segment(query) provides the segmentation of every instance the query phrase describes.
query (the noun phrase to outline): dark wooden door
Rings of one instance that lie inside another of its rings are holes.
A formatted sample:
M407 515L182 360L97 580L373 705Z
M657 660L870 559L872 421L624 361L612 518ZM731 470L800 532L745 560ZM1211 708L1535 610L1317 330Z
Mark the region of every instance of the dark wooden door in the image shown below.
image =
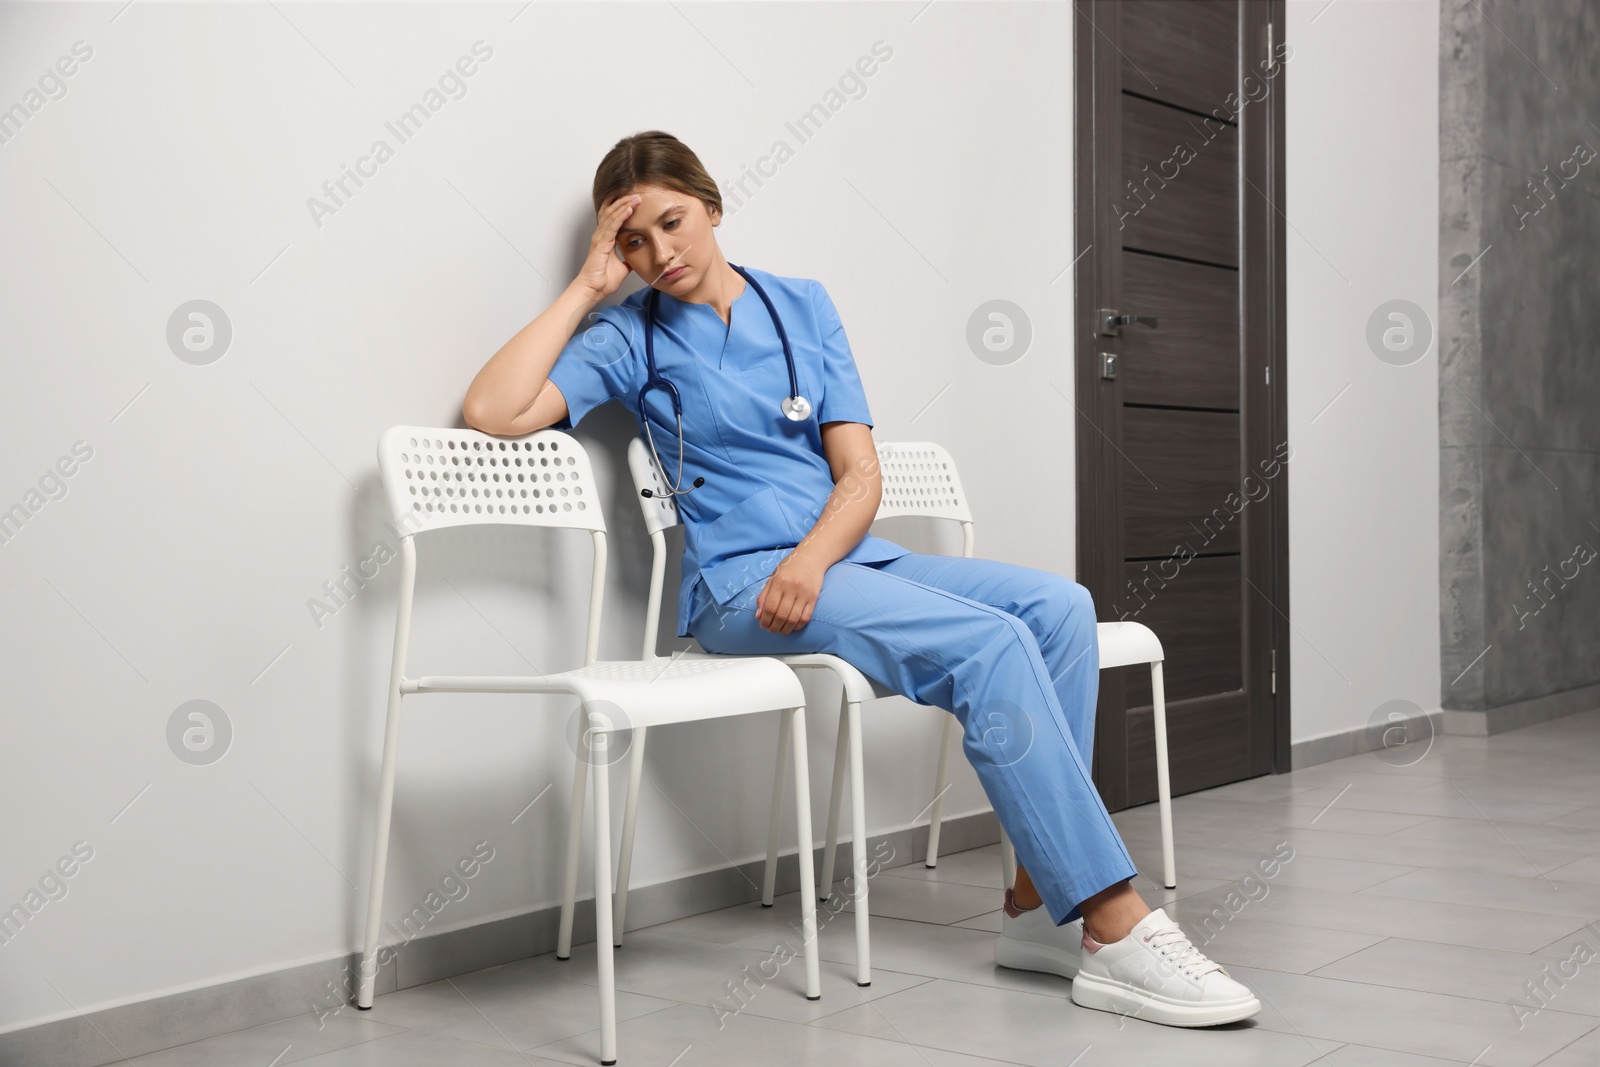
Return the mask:
M1151 627L1163 643L1170 760L1175 794L1287 768L1287 447L1283 425L1281 118L1286 68L1278 0L1077 0L1075 25L1078 246L1090 245L1077 268L1079 578L1093 592L1101 621L1133 620ZM1111 811L1156 798L1153 717L1148 670L1132 667L1103 672L1096 735L1095 778Z

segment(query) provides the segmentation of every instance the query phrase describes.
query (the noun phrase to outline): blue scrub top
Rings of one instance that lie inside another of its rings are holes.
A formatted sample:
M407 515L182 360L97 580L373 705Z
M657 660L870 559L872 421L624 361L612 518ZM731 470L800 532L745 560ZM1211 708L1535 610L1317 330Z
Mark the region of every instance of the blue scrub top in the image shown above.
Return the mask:
M812 405L812 415L801 422L788 419L778 406L790 388L781 340L761 298L748 283L732 304L728 325L710 305L685 302L662 291L658 297L654 349L658 373L676 386L683 406L683 487L704 476L705 484L675 499L685 533L677 634L686 637L697 584L723 604L755 582L764 582L818 520L835 485L820 436L820 424L843 420L872 426L872 418L840 318L824 287L816 280L781 277L746 266L769 296L789 336L801 393ZM552 427L568 431L607 399L621 400L638 421L637 395L647 379L644 300L651 288L646 285L616 305L596 309L566 345L549 374L565 398L569 415ZM657 387L647 394L647 414L666 478L676 477L678 452L677 425L667 392ZM869 533L842 559L854 562L884 561L904 555L910 550Z

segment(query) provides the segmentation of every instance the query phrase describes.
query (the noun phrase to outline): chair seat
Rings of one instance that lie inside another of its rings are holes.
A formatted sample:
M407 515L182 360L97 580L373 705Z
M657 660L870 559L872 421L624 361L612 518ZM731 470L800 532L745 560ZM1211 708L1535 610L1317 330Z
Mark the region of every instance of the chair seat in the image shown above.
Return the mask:
M1130 621L1102 622L1097 624L1097 639L1100 669L1160 662L1165 658L1160 641L1153 631L1143 624Z
M653 661L598 661L570 671L535 676L422 676L404 688L408 692L571 693L583 701L614 704L625 716L624 726L641 727L805 706L804 690L793 671L775 659L764 657L722 657L705 654L686 653Z
M674 654L675 658L682 660L723 661L748 658L768 658L782 663L793 669L826 669L834 671L843 683L846 701L865 701L897 695L897 691L876 681L842 658L828 653L802 653L780 654L762 657L687 651Z
M792 668L830 669L837 673L844 685L845 699L852 702L872 700L896 695L897 691L882 684L868 676L844 659L830 653L794 653L777 655L772 657Z

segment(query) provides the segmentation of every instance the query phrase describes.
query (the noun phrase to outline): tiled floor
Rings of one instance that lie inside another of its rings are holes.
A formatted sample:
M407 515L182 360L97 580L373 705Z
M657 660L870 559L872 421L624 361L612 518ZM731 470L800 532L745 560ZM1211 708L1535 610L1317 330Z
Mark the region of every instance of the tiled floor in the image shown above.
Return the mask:
M997 847L946 856L935 871L918 864L883 870L871 881L873 985L854 985L852 917L822 911L823 999L804 1000L800 958L776 968L773 949L781 942L798 951L793 895L767 911L754 903L630 932L617 960L620 1064L656 1067L872 1064L876 1067L1015 1064L1328 1065L1332 1067L1437 1067L1448 1064L1596 1067L1600 1062L1600 711L1486 739L1439 737L1415 764L1397 768L1371 754L1181 797L1175 803L1180 888L1168 894L1146 877L1138 885L1150 903L1163 902L1207 952L1255 989L1265 1007L1255 1020L1207 1030L1182 1030L1076 1007L1062 978L997 969L990 956L1000 900ZM346 1009L321 1027L308 1015L137 1058L149 1067L225 1064L430 1065L596 1064L598 1060L593 948L563 964L545 955L380 997L371 1013ZM1159 873L1159 828L1153 804L1115 816L1141 870ZM1268 878L1258 872L1273 851L1289 858ZM744 981L746 993L735 1000L728 984Z

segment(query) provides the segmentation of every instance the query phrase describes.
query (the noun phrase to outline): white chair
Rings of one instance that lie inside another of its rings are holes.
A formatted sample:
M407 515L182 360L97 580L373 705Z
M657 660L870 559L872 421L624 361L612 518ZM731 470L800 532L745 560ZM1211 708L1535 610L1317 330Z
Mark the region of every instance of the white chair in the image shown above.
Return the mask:
M606 554L605 523L588 458L577 439L550 428L516 438L499 438L466 429L395 426L383 433L377 451L389 512L401 530L402 571L376 814L376 831L357 1006L367 1010L373 1002L402 700L407 694L444 693L570 694L580 699L587 725L575 764L558 956L569 957L588 752L593 752L595 914L601 1064L616 1063L614 962L612 957L609 786L606 752L612 735L634 727L642 749L644 729L655 725L781 710L781 735L792 739L799 839L811 841L803 690L792 670L767 657L730 658L693 654L639 661L597 660ZM589 530L594 548L584 666L560 673L528 676L404 676L416 570L415 535L446 527L478 524L560 527ZM801 893L807 999L820 998L815 900ZM811 849L799 850L802 885L813 879Z
M819 653L774 656L797 669L829 669L842 681L841 711L819 892L824 900L831 891L844 773L850 773L858 985L870 984L868 894L865 852L865 812L859 707L862 701L896 695L839 657ZM963 528L963 556L972 557L974 537L972 515L953 460L944 446L931 442L885 442L876 444L883 490L874 522L881 518L914 515L958 521ZM1155 634L1138 622L1097 623L1097 639L1102 669L1144 662L1151 663L1165 882L1169 889L1175 885L1161 646ZM647 613L646 650L654 650L665 564L665 529L681 521L642 437L629 443L629 464L636 489L650 489L655 496L639 499L653 547L653 564ZM948 790L948 752L960 726L954 716L947 714L943 719L934 798L931 807L927 867L937 867L944 795ZM780 750L771 811L764 903L771 904L783 786L782 754ZM1015 882L1014 848L1001 830L1002 874L1006 886Z
M942 446L931 442L878 445L884 487L882 500L874 521L890 515L919 514L959 521L963 530L963 556L973 555L973 519L952 458ZM1162 666L1164 655L1158 637L1142 623L1126 622L1097 623L1097 641L1101 670L1147 662L1151 668L1160 821L1162 834L1164 884L1170 889L1176 887ZM935 798L931 807L927 867L937 866L944 794L948 791L948 756L960 725L952 714L945 719L936 766ZM1014 884L1016 863L1014 849L1002 827L1001 836L1002 879L1006 887Z
M842 682L841 714L827 827L827 839L818 891L821 899L827 900L832 888L843 775L848 766L851 781L853 887L857 957L857 985L870 986L867 840L861 747L859 706L863 701L894 695L894 691L877 684L846 661L828 653L771 656L794 670L829 670ZM664 580L666 556L665 529L679 524L681 517L643 437L636 437L628 448L628 462L653 550L644 642L646 654L654 653ZM780 737L774 776L762 904L769 907L773 905L778 841L785 782L785 738ZM625 818L621 857L625 870L632 841L631 819ZM799 851L809 859L812 839L802 836ZM626 884L619 875L618 907L625 901ZM630 773L630 799L637 790L637 773ZM740 660L745 656L717 655L718 660ZM622 925L620 919L613 925L620 943ZM813 884L804 872L801 887ZM647 488L654 494L647 499L641 492Z
M1162 670L1164 655L1158 637L1147 627L1135 621L1097 623L1097 640L1101 669L1149 663L1151 674L1160 826L1162 835L1163 879L1166 889L1176 889L1170 784ZM959 726L952 716L944 729L936 768L937 796L931 818L929 851L926 866L936 867L938 833L943 792L946 788L948 753ZM1002 877L1006 886L1014 885L1016 865L1014 849L1002 828Z

